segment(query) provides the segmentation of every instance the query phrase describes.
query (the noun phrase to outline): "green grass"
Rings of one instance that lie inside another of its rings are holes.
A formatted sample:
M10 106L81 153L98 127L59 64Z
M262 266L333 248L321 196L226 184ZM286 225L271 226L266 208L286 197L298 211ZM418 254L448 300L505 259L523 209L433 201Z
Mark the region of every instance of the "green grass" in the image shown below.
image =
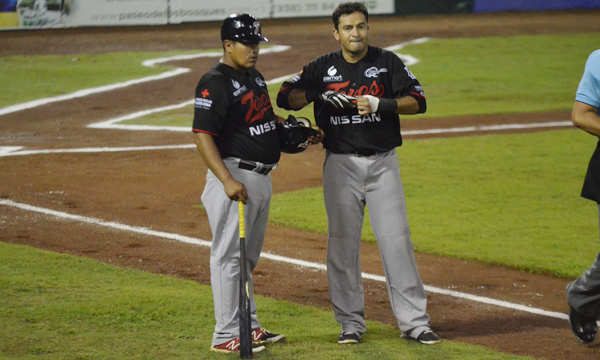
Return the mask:
M424 87L428 103L427 113L418 117L442 117L481 114L490 114L520 112L535 112L555 110L567 110L572 108L575 92L583 71L584 64L590 53L598 48L600 41L600 34L573 34L569 35L552 35L489 37L461 39L433 39L422 44L408 46L400 51L416 57L422 61L410 67Z
M213 353L208 350L214 326L211 288L189 281L112 266L94 260L49 252L0 242L0 319L3 329L0 333L0 359L234 359L240 356ZM270 346L267 352L254 357L260 359L456 359L464 360L491 359L505 360L527 358L498 353L485 348L445 341L438 346L425 347L416 343L399 339L400 332L387 325L371 322L363 344L351 347L342 347L335 343L338 329L331 312L294 304L257 297L259 315L264 326L283 332L289 337L287 343Z
M548 273L561 277L576 277L587 268L600 250L598 239L598 210L594 203L579 197L588 161L595 146L595 139L581 131L565 130L515 135L494 135L458 138L415 140L407 141L398 151L408 210L409 222L416 251L507 266L530 272ZM327 223L321 188L274 195L270 216L271 222L326 234ZM365 241L375 241L367 216L362 236Z
M34 56L20 56L0 57L0 81L2 88L0 99L0 107L21 103L41 98L63 95L86 88L96 87L158 74L173 68L173 66L158 66L153 68L143 67L142 62L146 60L171 56L182 53L173 53L122 53L100 54L58 55Z

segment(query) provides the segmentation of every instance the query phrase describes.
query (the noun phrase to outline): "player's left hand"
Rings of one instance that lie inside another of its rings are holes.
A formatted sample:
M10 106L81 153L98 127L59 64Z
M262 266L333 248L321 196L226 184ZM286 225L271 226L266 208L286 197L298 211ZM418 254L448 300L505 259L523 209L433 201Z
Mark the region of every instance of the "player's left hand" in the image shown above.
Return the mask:
M357 107L359 115L364 115L374 113L377 111L379 103L379 98L371 95L366 95L358 97L357 102Z

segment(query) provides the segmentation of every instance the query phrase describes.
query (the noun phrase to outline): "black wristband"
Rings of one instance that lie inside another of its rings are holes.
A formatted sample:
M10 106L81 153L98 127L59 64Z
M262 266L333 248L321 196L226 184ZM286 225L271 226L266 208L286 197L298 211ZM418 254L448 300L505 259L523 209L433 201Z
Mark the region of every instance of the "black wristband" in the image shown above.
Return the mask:
M398 102L394 99L384 98L380 98L377 112L382 113L390 113L395 114L397 110L398 106Z
M317 99L318 95L319 95L318 91L312 90L309 90L305 91L305 98L308 103L310 103Z

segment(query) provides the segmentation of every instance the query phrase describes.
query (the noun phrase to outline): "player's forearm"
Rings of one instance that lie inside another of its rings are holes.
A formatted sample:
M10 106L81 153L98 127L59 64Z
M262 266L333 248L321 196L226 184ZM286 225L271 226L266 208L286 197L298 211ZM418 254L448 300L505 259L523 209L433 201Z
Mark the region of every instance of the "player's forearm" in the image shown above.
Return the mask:
M410 96L407 96L396 99L397 103L398 103L397 108L395 113L403 115L410 115L419 113L425 111L420 111L420 106L418 101L414 97Z
M315 99L311 99L307 100L306 96L306 92L303 90L298 89L294 89L289 92L288 98L289 106L290 106L292 110L298 110L303 108L307 105L309 104L309 100L313 100Z
M212 136L204 133L195 133L194 136L195 142L198 149L203 160L207 166L223 184L231 180L232 176L225 166Z
M587 104L581 102L575 101L573 109L571 118L574 125L575 126L593 135L600 137L600 118L597 113L597 109L594 107Z

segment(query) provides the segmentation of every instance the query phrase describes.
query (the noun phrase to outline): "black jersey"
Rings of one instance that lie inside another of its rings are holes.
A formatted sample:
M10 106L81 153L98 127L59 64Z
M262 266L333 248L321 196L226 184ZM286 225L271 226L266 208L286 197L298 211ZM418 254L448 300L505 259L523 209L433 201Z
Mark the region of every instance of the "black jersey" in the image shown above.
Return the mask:
M294 88L322 93L327 90L332 90L352 96L372 95L381 98L398 98L411 95L419 97L424 101L424 92L419 82L397 55L389 51L369 46L366 56L357 63L348 63L343 57L341 50L323 55L304 66L302 71L291 80L283 83L278 96L286 96ZM380 152L388 151L402 144L399 116L395 114L376 113L360 116L357 109L338 109L321 101L317 98L314 104L315 122L326 134L322 146L335 152L343 152L365 150L372 150Z
M280 146L276 128L276 121L264 78L255 68L243 72L221 63L216 63L200 80L196 89L193 131L207 133L213 136L218 149L222 158L233 157L269 164L278 163L280 156Z

